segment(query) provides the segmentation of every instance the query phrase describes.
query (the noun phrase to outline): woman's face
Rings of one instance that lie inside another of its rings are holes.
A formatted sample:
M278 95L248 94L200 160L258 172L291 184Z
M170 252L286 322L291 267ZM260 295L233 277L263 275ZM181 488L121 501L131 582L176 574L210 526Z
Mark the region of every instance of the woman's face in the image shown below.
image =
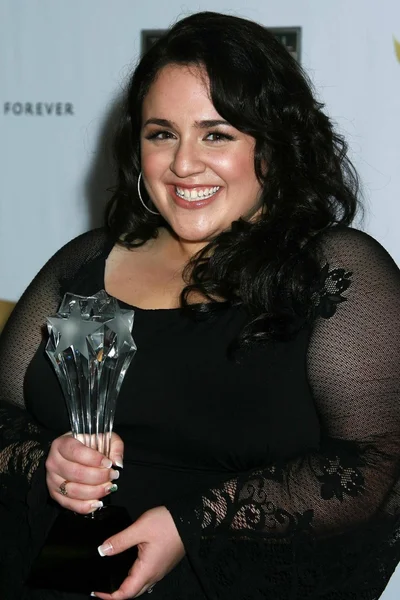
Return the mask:
M235 129L218 114L209 97L207 74L197 67L168 65L160 71L143 102L141 140L141 164L144 183L151 200L182 242L205 244L222 231L230 228L232 222L240 217L250 219L259 211L261 187L254 171L254 138Z

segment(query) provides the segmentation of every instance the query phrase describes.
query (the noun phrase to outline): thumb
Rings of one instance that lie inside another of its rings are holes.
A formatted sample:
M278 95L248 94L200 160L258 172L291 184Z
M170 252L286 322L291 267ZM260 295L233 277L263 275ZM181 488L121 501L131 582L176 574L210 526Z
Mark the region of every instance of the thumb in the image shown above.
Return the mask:
M114 465L118 467L123 468L124 443L118 434L117 435L114 431L111 438L110 453L109 457L112 461Z
M139 536L138 526L134 523L127 528L105 540L98 548L98 552L101 557L108 556L112 556L120 553L138 544L143 541Z

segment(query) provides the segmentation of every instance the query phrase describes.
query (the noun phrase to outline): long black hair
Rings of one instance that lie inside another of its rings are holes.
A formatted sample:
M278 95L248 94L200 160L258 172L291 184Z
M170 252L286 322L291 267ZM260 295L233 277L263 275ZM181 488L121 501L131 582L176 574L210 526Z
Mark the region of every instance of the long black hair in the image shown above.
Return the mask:
M241 344L268 337L286 337L311 317L312 303L321 270L318 240L326 229L339 225L349 225L353 220L358 202L358 178L347 156L347 144L335 131L314 94L308 78L296 61L266 28L249 20L211 12L201 12L180 20L143 56L130 80L120 126L115 139L114 151L118 173L118 181L106 213L106 219L113 235L128 247L137 246L156 236L159 227L167 225L162 217L149 214L138 201L137 184L140 167L140 136L142 103L158 72L168 64L194 65L204 68L209 78L211 100L217 112L237 129L255 138L254 169L262 187L262 215L257 222L235 221L230 229L219 234L191 260L185 271L187 284L181 296L182 306L189 308L192 291L200 292L207 301L192 309L207 314L219 308L216 298L247 308L250 316L249 323L241 335Z

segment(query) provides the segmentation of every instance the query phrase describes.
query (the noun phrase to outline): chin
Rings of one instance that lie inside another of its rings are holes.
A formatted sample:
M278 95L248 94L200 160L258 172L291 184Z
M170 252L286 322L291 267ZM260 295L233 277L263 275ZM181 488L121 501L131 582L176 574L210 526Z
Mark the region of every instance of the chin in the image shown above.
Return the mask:
M208 227L204 229L202 228L180 226L177 224L173 224L172 228L176 236L181 240L185 242L201 244L199 243L207 244L214 238L219 234L219 230L215 230Z
M175 231L176 235L184 242L196 244L201 244L206 245L219 234L218 233L204 232L189 232L185 231L179 232Z

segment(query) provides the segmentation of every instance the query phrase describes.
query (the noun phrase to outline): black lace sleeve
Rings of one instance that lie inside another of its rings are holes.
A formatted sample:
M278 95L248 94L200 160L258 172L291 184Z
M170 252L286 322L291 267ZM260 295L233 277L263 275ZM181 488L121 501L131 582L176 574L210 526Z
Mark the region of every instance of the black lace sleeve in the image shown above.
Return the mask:
M365 234L350 230L332 230L323 243L326 265L322 272L323 284L308 350L308 375L322 430L322 439L318 453L301 456L287 464L267 465L262 469L232 479L195 497L188 496L168 506L178 528L193 567L199 578L208 599L335 600L372 600L380 596L400 557L399 501L400 421L400 273L391 258L377 242Z
M45 482L44 461L52 439L52 434L36 423L26 409L24 401L24 379L27 368L41 341L46 318L58 309L64 285L77 274L80 268L99 253L105 242L105 234L101 229L80 236L61 249L42 269L27 289L17 304L0 337L0 555L0 599L7 600L14 598L20 600L23 596L21 585L30 567L30 563L39 549L48 529L57 513L48 498Z

